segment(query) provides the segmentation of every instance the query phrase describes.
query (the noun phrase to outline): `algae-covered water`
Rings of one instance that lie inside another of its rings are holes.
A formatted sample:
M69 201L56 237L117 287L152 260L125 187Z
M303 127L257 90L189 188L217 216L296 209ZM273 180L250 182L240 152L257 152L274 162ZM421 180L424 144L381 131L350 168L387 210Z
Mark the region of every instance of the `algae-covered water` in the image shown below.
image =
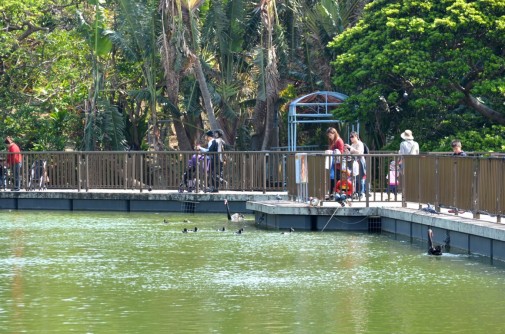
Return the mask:
M277 231L256 229L253 222L233 223L227 221L226 215L190 215L176 214L31 212L3 211L0 215L0 333L505 333L505 269L468 255L451 254L435 257L426 255L424 245L398 241L386 235L339 232L307 232L281 233ZM181 233L182 229L200 229L195 233ZM245 228L241 235L233 233L241 227Z

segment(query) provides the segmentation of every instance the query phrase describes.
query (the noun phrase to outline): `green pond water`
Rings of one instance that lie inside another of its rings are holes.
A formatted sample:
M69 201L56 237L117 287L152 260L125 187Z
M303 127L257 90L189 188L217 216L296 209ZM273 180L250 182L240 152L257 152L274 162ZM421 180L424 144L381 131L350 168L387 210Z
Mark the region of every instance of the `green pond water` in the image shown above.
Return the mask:
M505 333L505 269L480 258L463 254L445 254L441 257L427 256L425 244L395 240L394 236L343 232L298 232L282 234L278 231L256 229L253 222L229 223L224 214L192 215L174 214L31 212L1 211L0 216L0 333ZM198 233L180 233L184 227L191 229L199 227ZM241 236L233 233L243 225L246 230ZM224 226L226 232L217 231Z

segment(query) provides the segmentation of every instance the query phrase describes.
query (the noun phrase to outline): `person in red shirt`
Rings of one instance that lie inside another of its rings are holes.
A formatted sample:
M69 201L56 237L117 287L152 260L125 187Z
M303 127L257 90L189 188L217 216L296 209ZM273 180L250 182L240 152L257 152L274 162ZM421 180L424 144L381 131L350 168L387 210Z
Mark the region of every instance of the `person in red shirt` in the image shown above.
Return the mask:
M328 150L331 151L331 154L342 154L344 151L344 141L339 135L338 131L334 127L330 127L326 130L326 134L328 139ZM333 194L335 185L335 182L341 180L340 161L340 156L336 157L333 157L332 162L332 166L330 166L330 198Z
M346 200L351 198L353 193L353 182L351 182L350 177L350 172L349 170L345 170L342 174L342 178L338 181L337 182L335 186L335 201L340 203L343 207L345 204Z
M9 153L7 157L7 167L12 169L14 180L14 187L13 191L19 191L20 189L21 177L22 156L21 157L19 146L15 144L11 137L7 137L4 141L7 147Z

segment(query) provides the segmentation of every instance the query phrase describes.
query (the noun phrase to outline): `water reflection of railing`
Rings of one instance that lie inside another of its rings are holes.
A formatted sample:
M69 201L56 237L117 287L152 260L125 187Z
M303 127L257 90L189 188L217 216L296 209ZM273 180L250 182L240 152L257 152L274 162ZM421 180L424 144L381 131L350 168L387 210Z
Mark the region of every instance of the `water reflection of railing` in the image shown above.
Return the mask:
M366 203L386 201L432 203L436 208L444 207L473 212L475 217L484 213L497 216L498 222L503 214L505 178L504 174L505 160L503 155L475 155L467 157L454 157L447 154L435 153L402 157L396 154L380 152L364 155L366 162L365 194L360 200ZM91 189L158 190L180 190L196 152L136 152L23 152L22 180L25 190L33 177L38 175L34 169L38 160L46 161L47 189L74 189L78 191ZM304 152L307 163L307 177L304 198L300 198L295 161L296 152L273 151L265 152L248 152L228 151L222 154L223 159L222 168L217 164L218 154L198 154L201 165L191 173L194 191L205 191L212 178L208 169L222 170L219 176L220 189L239 191L287 191L292 198L306 201L311 197L325 199L330 192L330 172L327 159L336 158L352 161L358 157L350 155L329 155L322 152ZM403 160L403 172L399 177L398 193L394 193L388 185L388 176L391 161ZM5 162L9 153L0 153L0 159ZM12 175L7 175L7 182L12 185ZM210 162L216 163L211 169ZM184 186L181 191L188 191Z

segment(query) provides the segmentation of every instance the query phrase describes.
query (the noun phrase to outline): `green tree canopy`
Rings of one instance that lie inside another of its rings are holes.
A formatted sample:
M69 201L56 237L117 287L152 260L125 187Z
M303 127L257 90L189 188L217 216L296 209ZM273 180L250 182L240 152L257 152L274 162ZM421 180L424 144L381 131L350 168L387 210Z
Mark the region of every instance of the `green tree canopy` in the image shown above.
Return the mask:
M82 69L86 66L82 49L83 43L79 36L72 30L76 3L72 1L57 1L37 0L29 1L5 0L0 3L0 119L1 125L0 136L12 135L23 149L48 150L61 150L75 139L75 127L78 122L75 111L86 92L85 73Z
M333 81L337 89L351 96L339 113L338 118L356 118L366 122L368 131L377 134L375 139L381 147L406 128L412 129L419 139L429 140L458 135L463 128L473 130L477 127L490 128L494 123L498 132L505 122L505 2L501 0L484 0L480 1L464 0L398 0L392 1L378 0L367 5L363 17L356 26L336 37L330 45L337 55L333 64L335 71Z

